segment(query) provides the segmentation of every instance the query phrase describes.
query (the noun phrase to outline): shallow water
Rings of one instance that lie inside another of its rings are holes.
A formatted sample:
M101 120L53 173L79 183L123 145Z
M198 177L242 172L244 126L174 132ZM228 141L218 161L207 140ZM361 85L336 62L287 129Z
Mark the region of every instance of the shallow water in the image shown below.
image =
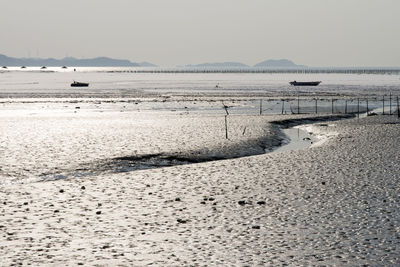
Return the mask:
M282 131L287 138L283 145L275 149L272 153L277 153L290 151L302 149L305 149L309 147L314 143L318 141L319 140L305 130L302 129L298 126L292 128L282 129Z
M315 73L311 74L295 73L164 73L146 73L110 72L104 67L100 73L98 68L94 69L86 68L77 68L78 71L74 72L70 69L50 68L45 72L32 68L22 71L17 69L4 71L0 71L0 97L44 96L57 97L61 96L68 97L74 96L101 97L136 97L146 95L194 94L200 96L204 94L243 94L274 95L278 96L303 94L312 95L342 94L357 95L377 95L399 92L400 75L396 74L333 74ZM322 82L318 87L290 87L289 82L294 80L301 81L317 80ZM70 84L73 80L91 83L88 88L71 88Z

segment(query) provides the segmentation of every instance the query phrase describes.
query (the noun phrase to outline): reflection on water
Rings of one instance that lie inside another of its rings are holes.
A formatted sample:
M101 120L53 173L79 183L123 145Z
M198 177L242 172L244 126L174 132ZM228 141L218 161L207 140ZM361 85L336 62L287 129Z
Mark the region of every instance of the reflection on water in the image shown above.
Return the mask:
M279 152L283 152L287 151L296 150L307 148L312 144L318 140L306 131L301 129L298 126L296 127L286 129L282 129L283 133L287 136L286 144L280 147L273 151L273 153Z

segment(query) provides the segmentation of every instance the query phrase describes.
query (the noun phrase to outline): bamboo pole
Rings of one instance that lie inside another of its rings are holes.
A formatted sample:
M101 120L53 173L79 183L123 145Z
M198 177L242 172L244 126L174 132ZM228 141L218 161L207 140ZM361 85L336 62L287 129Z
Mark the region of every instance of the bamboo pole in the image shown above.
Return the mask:
M369 114L369 107L368 98L366 99L367 111L367 117Z
M260 107L259 114L262 115L262 99L260 99Z
M360 110L360 106L359 105L360 101L359 103L359 97L357 100L357 118L359 118Z
M282 110L281 114L284 114L284 99L282 99Z
M385 112L385 108L384 99L384 95L382 100L383 102L383 113L382 113L384 116Z

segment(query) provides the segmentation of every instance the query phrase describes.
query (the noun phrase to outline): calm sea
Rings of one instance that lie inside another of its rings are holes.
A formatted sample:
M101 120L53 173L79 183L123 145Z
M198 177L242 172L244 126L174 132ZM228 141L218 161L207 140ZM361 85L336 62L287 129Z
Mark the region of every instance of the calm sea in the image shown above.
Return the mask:
M366 95L398 94L400 87L400 76L398 72L381 72L377 73L371 72L366 73L362 72L327 73L281 72L252 73L234 72L208 72L204 70L188 73L175 69L170 70L150 68L105 68L71 67L64 69L57 67L49 67L45 69L38 67L28 67L24 69L17 67L10 67L6 69L0 69L0 98L14 97L79 97L79 92L97 97L117 96L126 97L139 95L154 94L160 95L167 94L183 95L188 94L241 94L271 95L280 96L301 94L306 95L327 95L331 94ZM289 85L289 81L322 81L318 87L294 87ZM71 88L70 84L74 81L78 81L91 83L88 88Z

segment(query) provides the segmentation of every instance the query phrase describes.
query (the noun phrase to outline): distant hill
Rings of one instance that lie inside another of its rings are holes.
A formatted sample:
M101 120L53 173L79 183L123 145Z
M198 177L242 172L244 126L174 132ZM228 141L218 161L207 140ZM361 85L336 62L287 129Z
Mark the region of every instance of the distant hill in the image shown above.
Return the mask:
M259 63L253 66L255 68L303 68L307 66L302 65L298 65L291 61L286 59L280 59L278 60L267 60ZM218 62L214 63L205 63L193 65L185 65L185 67L194 68L251 68L251 67L245 64L238 62Z
M101 57L86 59L79 59L71 57L67 57L62 59L46 58L48 59L34 58L16 58L10 57L0 54L0 65L3 66L59 66L82 67L156 67L156 65L147 62L137 63L132 62L128 60L114 59L106 57Z
M186 65L185 67L204 68L243 68L248 68L249 66L245 64L238 62L217 62L215 63L205 63L194 65Z
M259 68L261 67L266 68L303 68L307 66L302 65L298 65L293 62L289 60L285 59L274 60L270 59L259 63L255 65L254 66L254 67Z
M157 67L157 65L147 62L139 62L141 63L136 63L140 65L140 67Z

